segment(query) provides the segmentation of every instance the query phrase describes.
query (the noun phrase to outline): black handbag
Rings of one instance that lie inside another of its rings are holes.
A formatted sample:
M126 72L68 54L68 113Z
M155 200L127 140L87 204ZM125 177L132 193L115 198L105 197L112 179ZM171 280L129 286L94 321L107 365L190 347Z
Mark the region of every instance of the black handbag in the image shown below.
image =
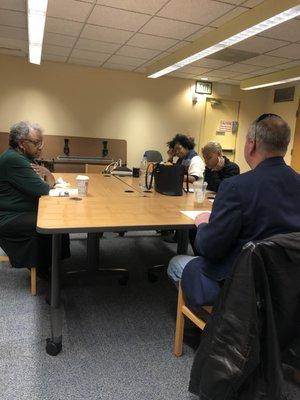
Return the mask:
M152 189L154 179L154 190L162 194L170 196L182 196L183 192L183 188L184 176L186 176L184 167L181 165L173 165L159 164L149 163L147 167L146 176L146 186L148 190ZM188 193L188 178L186 182L187 186L186 190Z

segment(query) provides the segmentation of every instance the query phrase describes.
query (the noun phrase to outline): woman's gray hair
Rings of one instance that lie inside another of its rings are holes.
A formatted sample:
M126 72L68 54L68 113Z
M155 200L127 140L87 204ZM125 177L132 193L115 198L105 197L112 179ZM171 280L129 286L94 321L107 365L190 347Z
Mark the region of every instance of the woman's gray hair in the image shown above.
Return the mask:
M213 153L222 154L222 148L220 144L220 143L214 141L210 141L212 142L209 142L203 147L202 152L207 154Z
M20 140L28 138L29 134L31 131L35 131L42 134L43 130L42 129L38 124L32 123L25 121L20 121L12 126L10 129L9 138L9 146L14 149L18 147L18 144Z
M282 153L286 152L289 143L291 138L291 133L289 125L279 116L269 116L258 122L256 121L252 123L248 131L247 136L247 140L252 140L256 142L259 149L269 153Z

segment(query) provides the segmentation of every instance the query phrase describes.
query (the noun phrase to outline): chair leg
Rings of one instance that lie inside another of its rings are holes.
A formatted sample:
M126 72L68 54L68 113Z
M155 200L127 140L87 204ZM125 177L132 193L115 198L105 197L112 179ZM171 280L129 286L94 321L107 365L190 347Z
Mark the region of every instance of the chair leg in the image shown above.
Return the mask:
M182 312L182 307L185 305L182 290L180 285L179 284L178 297L177 309L176 326L175 337L174 352L175 356L180 357L182 354L183 341L184 325L184 316Z
M31 279L31 295L36 296L37 292L37 280L36 269L37 268L33 267L30 269Z

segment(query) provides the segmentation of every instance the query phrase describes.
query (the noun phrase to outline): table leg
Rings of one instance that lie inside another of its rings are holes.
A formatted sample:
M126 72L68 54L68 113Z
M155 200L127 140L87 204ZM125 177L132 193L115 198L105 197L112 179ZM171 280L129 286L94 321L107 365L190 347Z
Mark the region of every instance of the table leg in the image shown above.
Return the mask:
M178 237L177 242L177 254L187 254L189 239L189 230L178 230L177 233Z
M51 338L48 338L46 342L46 351L49 355L54 356L58 355L62 349L62 310L60 298L60 270L61 248L61 235L52 235L52 259L51 282Z
M90 271L95 271L98 269L100 257L99 256L99 238L100 234L98 233L88 233L87 236L87 269Z

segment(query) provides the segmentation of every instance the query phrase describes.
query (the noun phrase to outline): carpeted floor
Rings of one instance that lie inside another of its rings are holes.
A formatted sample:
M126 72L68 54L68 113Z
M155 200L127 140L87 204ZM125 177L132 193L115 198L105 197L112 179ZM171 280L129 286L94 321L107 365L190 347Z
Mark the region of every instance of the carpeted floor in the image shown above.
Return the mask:
M58 357L50 357L45 352L45 340L50 331L49 322L49 307L46 303L42 294L45 290L44 284L39 284L40 296L32 297L29 292L29 273L24 270L14 270L2 263L0 267L1 280L0 303L1 307L0 326L0 398L4 400L75 400L79 399L96 400L175 400L196 399L186 391L194 353L193 349L185 345L183 357L177 359L172 355L177 291L164 275L154 284L148 282L146 272L151 265L165 263L175 254L176 245L163 242L161 238L147 233L142 236L128 232L123 239L114 234L106 234L101 243L101 263L106 266L123 266L129 269L131 274L129 284L124 287L120 286L115 277L103 277L96 282L77 285L69 285L63 290L64 312L63 351ZM72 258L66 262L65 268L78 268L85 263L85 241L78 235L72 238ZM288 385L289 399L294 400L299 399L300 391L294 386Z

